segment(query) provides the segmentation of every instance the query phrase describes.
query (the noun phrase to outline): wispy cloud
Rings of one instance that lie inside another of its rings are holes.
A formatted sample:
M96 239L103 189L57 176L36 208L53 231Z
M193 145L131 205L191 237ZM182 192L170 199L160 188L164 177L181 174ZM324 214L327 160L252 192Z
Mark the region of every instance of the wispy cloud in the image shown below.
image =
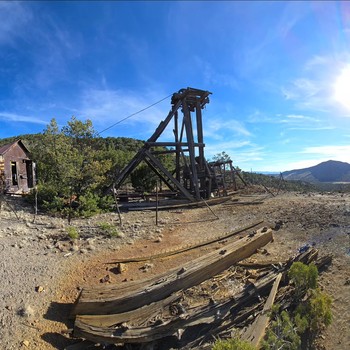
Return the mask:
M14 46L17 39L27 35L27 30L26 29L29 23L33 17L30 11L23 3L14 1L0 1L0 46L5 44L9 45Z
M285 2L286 5L280 19L276 32L282 39L286 39L286 38L297 24L301 20L311 11L307 7L302 5L297 2Z
M329 65L330 61L330 60L329 56L325 56L315 55L305 63L304 68L304 70L308 71L317 68L327 65Z
M350 145L325 145L321 146L307 147L299 153L314 155L314 156L323 157L323 158L328 160L330 159L350 162Z
M0 112L0 119L6 122L22 122L34 124L40 124L45 125L49 122L46 120L45 120L32 116L26 116L13 113L5 112Z
M292 123L309 122L316 123L320 122L320 119L303 115L299 115L291 114L289 115L288 115L283 119L282 119L278 122L283 123Z
M315 96L322 90L322 86L317 82L313 80L305 78L300 78L293 80L288 86L284 86L280 89L283 95L287 100L306 100L311 98Z
M337 114L343 117L348 117L347 111L341 111L339 107L340 103L335 96L336 83L337 79L348 65L350 56L348 52L338 52L337 54L329 55L314 55L304 63L300 71L301 76L291 80L280 87L280 94L288 101L293 102L295 107L298 109L326 112L336 111Z
M320 117L316 117L300 114L287 114L289 115L278 114L274 116L268 116L260 111L256 111L249 116L248 117L248 121L255 124L258 123L274 124L278 125L279 124L283 125L284 129L293 130L309 130L313 131L320 130L328 130L336 128L328 124L324 119Z
M205 122L205 137L211 137L215 139L220 139L227 136L228 132L232 133L236 136L252 136L251 132L245 127L243 123L234 119L211 118Z
M239 89L239 84L234 74L229 74L228 72L224 73L220 72L218 69L213 67L213 65L208 62L204 61L201 57L195 55L195 61L198 66L198 70L202 72L204 80L205 85L210 85L227 87L235 89ZM225 70L230 69L226 65Z
M84 119L91 119L98 129L103 129L112 125L149 106L157 100L151 98L151 95L146 93L141 95L140 93L128 91L107 89L102 90L96 89L88 89L83 92L81 102L81 106L77 111L77 116ZM122 122L123 125L132 125L130 126L141 125L137 132L144 131L146 137L166 116L170 109L169 100L165 100L163 103L146 110L127 119ZM158 96L159 100L166 96Z
M208 141L210 142L206 142L205 153L207 158L209 159L221 152L226 152L231 158L235 164L240 166L250 163L254 161L261 161L263 158L263 152L264 148L260 146L254 144L248 141L234 141L214 142Z

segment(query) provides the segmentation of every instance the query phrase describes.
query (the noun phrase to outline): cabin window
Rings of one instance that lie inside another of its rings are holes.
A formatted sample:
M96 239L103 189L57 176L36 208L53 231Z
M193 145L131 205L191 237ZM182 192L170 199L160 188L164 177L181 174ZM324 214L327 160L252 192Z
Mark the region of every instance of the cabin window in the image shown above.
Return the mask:
M17 163L15 162L11 162L11 169L12 181L12 185L14 186L18 185L18 180L17 167Z

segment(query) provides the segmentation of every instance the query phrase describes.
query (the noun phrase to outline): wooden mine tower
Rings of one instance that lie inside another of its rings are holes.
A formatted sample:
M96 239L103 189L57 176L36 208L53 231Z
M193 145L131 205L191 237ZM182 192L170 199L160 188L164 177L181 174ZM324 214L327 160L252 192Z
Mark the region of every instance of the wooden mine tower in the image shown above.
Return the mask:
M170 190L191 201L196 201L209 198L212 192L218 189L218 184L216 172L207 163L204 156L204 147L202 119L202 110L209 101L210 92L189 87L180 90L172 96L171 103L172 107L166 119L161 122L156 130L125 168L121 172L116 179L115 188L119 189L127 177L142 161L146 162L149 166L169 188ZM157 154L173 153L175 160L175 170L172 172L165 168L156 156ZM174 142L157 142L158 139L167 127L172 120L173 126ZM160 152L159 147L163 148Z

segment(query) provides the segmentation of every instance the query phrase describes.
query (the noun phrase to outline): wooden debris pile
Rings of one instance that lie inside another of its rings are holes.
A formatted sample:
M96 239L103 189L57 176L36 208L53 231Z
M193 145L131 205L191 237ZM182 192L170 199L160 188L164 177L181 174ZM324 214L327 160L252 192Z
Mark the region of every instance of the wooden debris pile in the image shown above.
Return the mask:
M122 285L106 285L83 289L74 307L72 315L75 319L73 335L78 338L83 338L96 343L111 344L132 344L141 346L151 343L160 349L180 348L185 349L205 348L205 344L210 344L215 338L229 336L233 328L247 328L244 338L256 341L262 337L268 321L266 317L267 311L275 300L284 305L289 303L294 289L287 283L287 272L293 261L300 261L308 264L313 260L319 268L330 263L331 257L317 259L318 251L311 249L285 262L267 263L255 266L239 264L240 261L247 258L273 240L272 230L265 227L254 234L238 240L167 273L148 280L128 282Z

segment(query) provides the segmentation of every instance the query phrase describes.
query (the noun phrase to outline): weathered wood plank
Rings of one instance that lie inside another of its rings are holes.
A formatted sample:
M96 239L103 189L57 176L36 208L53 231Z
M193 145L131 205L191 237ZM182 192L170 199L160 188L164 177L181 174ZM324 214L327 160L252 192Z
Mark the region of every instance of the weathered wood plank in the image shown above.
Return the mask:
M169 305L173 302L181 298L180 294L176 293L169 297L160 301L146 305L138 309L122 313L107 315L77 315L75 318L83 323L98 327L109 327L116 324L138 320L146 319L153 313L160 310Z
M282 273L279 273L276 278L269 295L263 308L262 313L258 316L250 327L246 331L242 336L242 338L251 342L253 346L258 347L260 342L263 338L265 334L265 330L268 324L269 318L268 312L270 311L275 299L282 276Z
M146 288L130 293L121 293L116 286L107 286L103 289L89 288L83 289L81 293L78 301L73 310L73 314L112 314L129 311L150 303L155 302L167 297L175 292L200 283L208 279L226 269L233 264L250 256L259 248L272 241L272 230L266 228L259 231L252 237L246 237L236 242L229 244L219 251L212 252L193 261L186 264L180 269L175 269L155 282L154 280Z
M91 316L84 317L77 316L74 329L74 336L81 337L97 342L118 343L136 343L149 342L176 334L177 330L209 323L214 328L219 326L225 321L235 319L237 313L243 305L256 299L258 294L263 295L273 283L276 277L276 273L272 272L263 277L254 284L249 286L239 293L232 299L218 304L194 308L182 317L180 316L160 324L148 327L128 327L124 325L120 325L116 327L99 327L89 322ZM138 310L132 311L137 314Z
M217 242L221 240L229 238L238 234L247 233L246 231L254 229L258 229L265 226L270 226L270 224L262 220L260 220L250 224L233 231L215 237L210 239L201 241L197 243L191 245L187 245L183 247L169 251L156 254L149 256L138 257L114 260L113 263L119 263L140 262L146 261L168 257L201 247ZM264 267L272 264L270 263L265 263Z

